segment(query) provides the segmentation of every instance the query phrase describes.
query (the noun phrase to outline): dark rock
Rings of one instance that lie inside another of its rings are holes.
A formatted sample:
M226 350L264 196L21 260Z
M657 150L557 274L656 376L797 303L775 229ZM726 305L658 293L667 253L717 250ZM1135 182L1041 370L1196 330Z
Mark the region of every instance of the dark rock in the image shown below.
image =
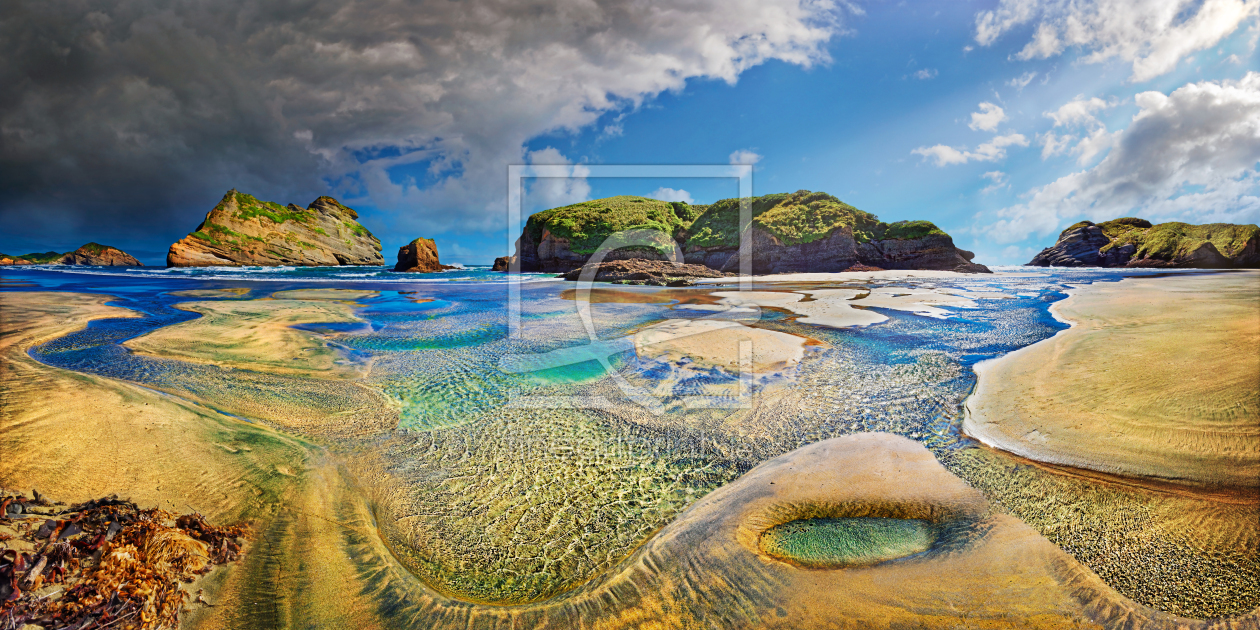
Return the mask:
M506 256L502 257L498 257L495 259L491 270L498 272L506 272L510 271L511 266L516 260L516 256Z
M1053 247L1045 249L1029 262L1028 266L1061 266L1066 267L1099 266L1101 262L1099 250L1109 244L1110 240L1099 227L1090 222L1082 222L1086 225L1065 230Z
M594 269L589 265L575 269L563 274L564 279L577 282L584 274L590 274L593 281L604 282L647 284L657 286L689 286L693 278L715 278L730 275L702 265L688 264L654 260L633 259L629 260L606 261L600 264Z
M393 271L400 272L432 273L457 268L453 266L444 265L439 262L438 251L434 240L420 237L399 249L397 263Z

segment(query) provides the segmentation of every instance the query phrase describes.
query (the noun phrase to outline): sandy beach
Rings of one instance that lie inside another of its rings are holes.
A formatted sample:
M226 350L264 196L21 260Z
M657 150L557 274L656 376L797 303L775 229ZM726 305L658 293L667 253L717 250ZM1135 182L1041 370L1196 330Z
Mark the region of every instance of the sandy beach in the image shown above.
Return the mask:
M1257 399L1260 365L1260 272L1243 272L1134 279L1088 285L1072 290L1070 297L1052 306L1052 313L1072 326L1049 339L976 366L978 385L968 403L964 431L988 445L1038 461L1120 475L1142 477L1207 487L1256 488L1260 483L1260 403Z

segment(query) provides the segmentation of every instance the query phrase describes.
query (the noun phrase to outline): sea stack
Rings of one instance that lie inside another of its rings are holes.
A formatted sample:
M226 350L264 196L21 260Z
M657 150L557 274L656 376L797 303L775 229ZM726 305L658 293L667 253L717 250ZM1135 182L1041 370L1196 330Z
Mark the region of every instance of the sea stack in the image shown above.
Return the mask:
M604 248L603 261L630 260L676 261L680 253L687 264L702 265L721 272L739 272L741 241L750 246L748 251L753 273L842 272L857 266L864 268L944 270L967 273L990 273L989 268L971 261L975 254L956 247L950 236L931 222L922 220L887 223L826 193L804 190L750 198L752 223L741 233L741 200L727 198L705 206L630 196L610 197L543 211L530 216L518 241L515 256L496 260L494 270L508 271L510 259L518 262L520 271L564 273L583 267L597 250Z
M399 249L397 263L393 271L400 272L430 273L458 268L453 266L444 265L440 263L435 241L431 239L420 237Z
M321 196L304 209L294 204L283 206L275 202L263 201L233 189L211 210L196 230L170 247L166 265L173 267L204 266L307 266L384 265L380 241L357 221L357 213L331 197Z

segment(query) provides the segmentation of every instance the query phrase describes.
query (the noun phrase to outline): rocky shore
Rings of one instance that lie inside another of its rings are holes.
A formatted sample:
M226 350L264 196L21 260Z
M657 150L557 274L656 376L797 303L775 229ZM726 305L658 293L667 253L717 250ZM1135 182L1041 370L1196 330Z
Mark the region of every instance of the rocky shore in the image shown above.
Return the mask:
M358 222L358 214L331 197L321 196L304 209L293 204L285 206L233 190L229 191L193 232L170 247L167 257L168 267L209 266L307 266L384 265L380 241Z
M1217 224L1195 225L1173 222L1154 225L1143 219L1127 217L1096 224L1089 221L1082 221L1070 226L1060 234L1054 246L1044 249L1027 264L1031 266L1059 266L1068 267L1091 266L1107 267L1204 268L1260 268L1260 228L1255 225Z
M620 260L659 261L674 260L680 252L687 263L723 272L739 272L740 242L747 239L754 273L839 272L854 268L943 270L970 273L988 273L988 267L971 262L975 254L955 247L951 237L928 221L881 222L873 215L855 208L824 192L799 191L752 198L752 223L741 235L739 199L726 199L710 205L695 205L629 196L611 197L544 211L531 216L518 240L515 255L496 259L493 270L506 272L515 261L521 271L565 273L581 268L599 248L605 263Z
M701 265L654 260L632 259L607 262L596 265L588 264L563 274L564 280L577 281L586 273L589 280L619 284L632 284L675 287L692 285L695 278L715 278L733 275Z

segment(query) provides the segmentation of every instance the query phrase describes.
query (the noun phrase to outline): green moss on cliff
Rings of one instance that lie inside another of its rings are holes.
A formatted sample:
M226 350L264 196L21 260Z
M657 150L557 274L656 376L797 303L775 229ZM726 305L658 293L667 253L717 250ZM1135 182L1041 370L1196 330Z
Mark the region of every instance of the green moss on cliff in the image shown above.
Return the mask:
M98 255L109 249L117 249L110 246L102 245L94 242L90 242L80 247L77 251L82 250L94 255Z
M242 221L260 217L264 217L278 224L288 221L303 222L313 217L308 210L297 209L296 207L286 207L274 202L266 201L261 201L251 195L244 193L236 192L235 197L238 209L235 218Z
M593 254L613 233L635 229L655 230L663 235L661 245L648 247L662 254L668 254L666 243L674 237L675 233L685 228L689 222L683 218L689 214L689 208L678 208L669 202L634 196L618 196L585 202L538 212L528 218L525 230L535 243L540 241L544 231L568 241L570 250L579 254Z
M56 252L50 251L49 252L24 254L16 257L38 264L44 264L54 262L63 256L64 254Z
M781 242L788 245L807 243L830 236L835 230L850 227L858 241L863 242L878 238L884 227L874 215L860 210L826 193L801 190L794 193L780 193L751 198L752 224L776 237ZM739 245L738 223L740 207L738 199L725 199L708 206L690 227L686 247L733 248Z
M1145 229L1133 224L1110 226L1116 236L1109 235L1113 240L1099 251L1104 252L1130 243L1137 247L1133 259L1151 258L1163 260L1172 260L1185 257L1208 241L1224 256L1233 258L1251 239L1260 239L1260 228L1255 225L1216 224L1194 225L1177 222L1169 222L1155 225Z
M929 221L916 220L914 221L900 221L890 224L880 223L876 230L875 236L876 240L907 240L923 238L930 236L949 236L945 232Z

